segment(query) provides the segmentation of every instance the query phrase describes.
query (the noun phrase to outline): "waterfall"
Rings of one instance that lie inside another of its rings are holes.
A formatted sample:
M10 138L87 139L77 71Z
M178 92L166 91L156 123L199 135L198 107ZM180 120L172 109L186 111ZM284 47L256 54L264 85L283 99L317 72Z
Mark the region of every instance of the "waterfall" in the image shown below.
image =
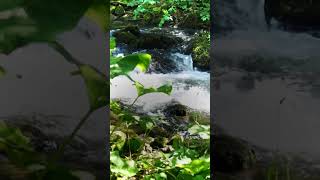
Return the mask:
M170 56L175 63L177 68L177 70L182 71L193 71L193 63L191 55L186 55L179 53L174 53L170 55Z

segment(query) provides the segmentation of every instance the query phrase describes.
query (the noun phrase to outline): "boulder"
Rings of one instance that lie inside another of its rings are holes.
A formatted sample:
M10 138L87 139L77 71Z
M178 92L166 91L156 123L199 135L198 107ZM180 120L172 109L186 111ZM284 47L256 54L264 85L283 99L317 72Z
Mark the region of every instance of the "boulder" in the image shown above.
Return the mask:
M122 43L128 45L129 48L134 49L162 49L167 50L178 45L178 44L182 42L182 39L166 33L154 32L145 32L147 33L140 32L139 28L136 26L129 26L127 27L122 29L114 33L114 37L116 38L117 43Z
M255 165L256 161L255 153L252 147L246 142L240 139L227 135L219 134L221 135L213 135L214 144L213 151L214 157L213 155L213 160L215 168L216 171L224 173L234 173L246 170L251 168Z
M288 28L290 26L308 26L320 28L320 12L319 10L320 6L320 2L318 1L311 1L291 0L265 0L265 7L264 5L266 22L270 27L271 19L274 18L282 23L283 23L284 28Z

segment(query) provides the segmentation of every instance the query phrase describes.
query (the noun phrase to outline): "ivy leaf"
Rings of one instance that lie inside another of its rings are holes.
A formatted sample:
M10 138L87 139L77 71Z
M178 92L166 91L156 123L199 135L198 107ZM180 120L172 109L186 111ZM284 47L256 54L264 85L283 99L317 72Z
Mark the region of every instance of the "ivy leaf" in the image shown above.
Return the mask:
M80 65L79 67L81 75L83 78L85 82L87 89L87 93L89 98L90 108L91 110L95 110L105 106L107 106L108 103L110 87L106 77L101 73L93 67L89 65Z
M111 79L112 79L117 76L124 75L128 75L128 73L132 71L136 68L140 69L143 73L144 72L148 69L151 59L151 55L147 54L133 54L124 57L120 59L113 59L113 61L110 66L110 73Z
M111 171L112 172L118 174L122 176L129 177L135 176L138 172L138 167L137 169L135 161L131 160L129 160L121 158L118 151L114 151L110 153Z
M169 95L171 94L172 90L172 85L166 84L161 86L157 88L152 87L146 88L140 83L136 81L135 83L135 87L136 87L138 93L138 97L140 97L147 94L152 93L163 93Z

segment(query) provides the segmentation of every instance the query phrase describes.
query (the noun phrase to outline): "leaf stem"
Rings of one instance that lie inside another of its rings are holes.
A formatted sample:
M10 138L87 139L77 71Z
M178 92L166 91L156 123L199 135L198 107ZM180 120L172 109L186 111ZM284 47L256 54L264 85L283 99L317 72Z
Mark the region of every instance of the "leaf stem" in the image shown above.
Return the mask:
M129 106L131 107L135 104L139 97L140 96L136 97L132 104Z
M65 139L58 149L57 153L57 157L56 157L57 159L61 157L62 156L66 146L69 144L83 125L91 114L93 113L93 110L90 109L82 118L80 121L69 136Z
M58 42L56 41L51 41L50 43L49 41L49 46L51 47L61 54L66 60L72 64L74 64L78 66L84 64L82 63L73 57L65 48L65 47Z

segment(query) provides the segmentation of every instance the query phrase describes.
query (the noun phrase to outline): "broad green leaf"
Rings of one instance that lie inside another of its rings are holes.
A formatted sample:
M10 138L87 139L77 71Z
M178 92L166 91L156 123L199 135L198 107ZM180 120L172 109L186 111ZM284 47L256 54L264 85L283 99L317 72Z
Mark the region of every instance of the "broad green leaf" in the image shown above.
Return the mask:
M101 73L93 67L89 65L80 65L79 68L81 72L81 76L82 76L85 82L87 89L90 105L91 110L95 110L105 106L108 104L109 96L109 89L110 87L106 77Z
M88 10L85 15L97 23L101 28L103 30L106 32L107 32L109 23L110 22L109 17L110 12L109 11L109 5L108 1L104 0L96 0L96 1Z
M144 72L148 69L151 59L151 55L141 53L143 54L135 54L129 55L117 60L117 62L113 62L110 66L110 73L111 79L112 79L117 76L123 75L127 75L136 68L140 69L143 73Z
M172 90L172 85L166 84L161 86L157 88L152 87L146 88L140 83L136 81L135 83L135 87L136 87L138 93L138 97L151 93L163 93L169 95L171 94Z
M191 174L192 175L196 175L202 172L210 170L210 157L201 157L203 158L196 159L191 162L191 163L185 165L179 166L182 168L187 172Z
M1 0L0 5L0 53L9 54L13 51L18 48L34 42L46 42L55 40L57 35L73 29L91 6L95 2L86 0L14 0Z
M135 161L131 160L129 160L121 158L118 151L114 151L110 153L110 160L111 164L110 166L111 172L112 172L119 175L126 177L130 177L134 176L138 173L138 169L136 166L136 165Z
M143 147L144 146L144 142L138 137L133 137L131 138L127 141L130 148L131 152L136 153L140 151Z

